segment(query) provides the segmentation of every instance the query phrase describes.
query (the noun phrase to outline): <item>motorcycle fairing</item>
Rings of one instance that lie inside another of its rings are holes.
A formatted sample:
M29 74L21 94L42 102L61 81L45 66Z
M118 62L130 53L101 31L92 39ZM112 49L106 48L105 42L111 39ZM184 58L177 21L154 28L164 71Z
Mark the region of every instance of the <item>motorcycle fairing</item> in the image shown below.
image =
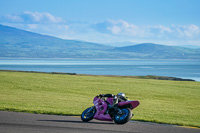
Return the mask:
M136 101L131 101L127 100L129 101L123 101L118 103L118 107L119 106L123 107L122 106L130 105L130 108L131 110L135 108L140 104L139 101L135 100Z
M109 114L103 115L105 114L99 114L98 116L97 112L94 116L94 119L108 121L113 121Z
M109 114L105 114L105 113L107 109L107 103L106 102L102 100L97 97L95 97L93 101L94 105L96 109L96 112L94 116L94 119L103 120L108 121L112 121L112 119Z
M113 98L108 97L106 100L110 105L113 105Z

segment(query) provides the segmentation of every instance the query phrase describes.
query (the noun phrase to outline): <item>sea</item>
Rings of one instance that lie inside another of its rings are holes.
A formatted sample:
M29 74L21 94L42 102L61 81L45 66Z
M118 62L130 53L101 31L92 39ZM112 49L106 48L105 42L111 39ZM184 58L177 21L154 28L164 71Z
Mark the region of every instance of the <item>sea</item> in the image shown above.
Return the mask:
M200 60L125 60L115 59L117 60L111 59L0 59L0 70L12 70L29 71L50 72L54 72L75 73L80 74L103 75L109 75L132 76L141 76L152 75L161 76L174 77L186 79L192 79L196 81L200 82Z

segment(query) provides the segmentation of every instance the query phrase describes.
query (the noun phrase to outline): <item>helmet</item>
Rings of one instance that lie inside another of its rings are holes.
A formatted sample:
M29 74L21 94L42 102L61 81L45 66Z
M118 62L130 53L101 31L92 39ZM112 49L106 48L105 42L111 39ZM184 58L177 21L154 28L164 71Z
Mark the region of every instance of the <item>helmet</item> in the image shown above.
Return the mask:
M125 97L125 94L123 93L119 93L118 92L117 97Z

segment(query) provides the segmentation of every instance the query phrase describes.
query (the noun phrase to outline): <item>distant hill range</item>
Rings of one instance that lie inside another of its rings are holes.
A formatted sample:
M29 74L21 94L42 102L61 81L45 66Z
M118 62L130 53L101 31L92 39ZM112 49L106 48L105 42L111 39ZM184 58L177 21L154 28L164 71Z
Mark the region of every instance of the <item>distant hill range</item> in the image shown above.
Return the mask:
M44 35L39 34L18 29L11 27L0 25L0 57L15 58L88 58L111 59L200 59L200 49L193 49L181 47L171 46L160 45L158 44L146 43L130 46L121 47L117 47L88 42L72 40L66 40L50 36Z

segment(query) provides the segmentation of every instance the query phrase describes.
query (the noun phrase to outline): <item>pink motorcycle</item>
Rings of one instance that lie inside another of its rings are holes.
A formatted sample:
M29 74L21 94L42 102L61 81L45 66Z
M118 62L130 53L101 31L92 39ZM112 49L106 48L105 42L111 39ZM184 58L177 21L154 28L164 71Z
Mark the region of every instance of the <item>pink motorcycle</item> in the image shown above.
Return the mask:
M133 115L131 110L135 108L140 104L138 100L133 101L127 100L124 93L120 93L116 95L116 96L112 94L100 95L95 97L93 101L94 104L95 105L84 110L81 116L82 121L87 122L93 119L93 118L98 120L107 121L113 121L113 119L116 124L124 124L128 122L132 117Z

